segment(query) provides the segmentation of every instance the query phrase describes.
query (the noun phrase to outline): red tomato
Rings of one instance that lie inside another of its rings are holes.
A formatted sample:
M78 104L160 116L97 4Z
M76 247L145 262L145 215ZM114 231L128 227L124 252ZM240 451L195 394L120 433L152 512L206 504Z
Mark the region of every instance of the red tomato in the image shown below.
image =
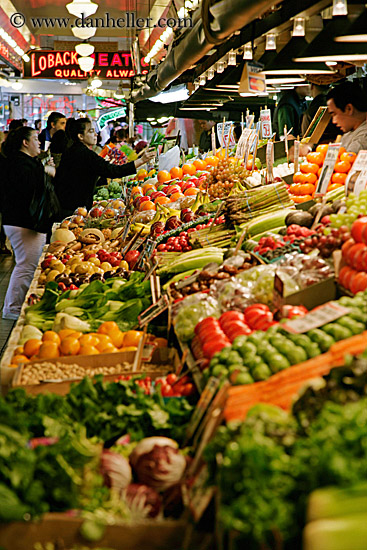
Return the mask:
M367 273L365 272L357 272L359 273L355 273L352 279L350 287L351 292L354 294L367 289Z
M173 373L172 373L168 375L167 376L166 378L167 384L171 385L175 383L177 379L177 375Z
M355 254L353 259L353 263L352 267L356 269L358 271L362 271L364 270L364 266L363 255L367 252L367 248L366 250L360 249Z
M195 393L195 388L193 384L191 383L187 383L182 390L181 393L182 396L189 396Z
M350 270L344 277L344 285L343 285L346 289L350 290L352 281L357 272L356 271L356 270L350 268Z
M270 311L268 306L264 304L260 303L256 303L249 306L245 309L245 314L253 309L260 309L264 311ZM297 227L299 226L294 226ZM292 227L291 225L290 227Z
M351 230L351 234L354 239L357 243L363 242L363 231L365 228L367 224L367 216L362 216L353 222Z
M357 242L349 248L346 254L346 260L348 264L354 267L355 265L355 261L357 252L367 250L367 249L366 245L361 242Z
M258 308L253 308L249 311L245 310L245 317L246 321L251 328L257 330L266 330L259 328L260 320L263 327L265 323L271 323L273 320L273 316L269 309L266 310Z
M342 250L342 256L346 258L347 252L355 243L354 239L351 238L349 239L343 243L341 250Z
M345 283L346 276L352 271L353 271L351 267L349 266L345 266L341 268L338 279L340 284L346 288L347 288L346 284Z
M199 334L202 328L207 327L219 327L219 321L213 317L207 317L198 323L195 328L195 334Z
M245 318L243 313L242 312L234 311L228 311L224 313L223 313L219 319L220 324L222 325L222 322L226 320L240 321L244 322Z
M223 327L225 334L230 337L234 333L249 334L251 333L251 330L248 325L240 321L234 321L224 327Z
M220 351L225 347L226 347L230 346L230 342L226 343L222 342L224 341L219 341L214 340L207 342L203 345L203 352L205 357L209 359L211 359L215 353L219 352Z

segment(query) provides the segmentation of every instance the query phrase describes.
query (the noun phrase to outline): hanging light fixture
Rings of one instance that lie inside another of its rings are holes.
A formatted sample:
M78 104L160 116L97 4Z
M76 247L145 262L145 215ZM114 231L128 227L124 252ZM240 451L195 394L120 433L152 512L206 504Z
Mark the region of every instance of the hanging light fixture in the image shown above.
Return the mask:
M367 10L365 9L355 21L346 29L345 34L341 34L340 36L336 36L334 40L337 42L367 42Z
M228 65L231 66L236 66L236 52L232 50L228 53Z
M224 63L223 61L219 61L218 63L217 61L216 68L216 72L219 73L223 73L225 68Z
M335 42L334 37L342 35L348 23L347 16L339 16L333 18L308 46L300 53L294 56L294 61L300 62L327 61L342 61L346 62L361 61L367 61L367 43L363 43L355 44L351 43Z
M333 17L336 16L343 16L348 15L347 0L333 0L333 4L332 13Z
M199 82L200 81L196 80L194 82L194 89L195 91L199 88L200 84L199 86Z
M95 27L77 27L75 26L71 29L75 37L81 40L87 40L94 36L96 34L97 28Z
M206 83L206 74L204 73L202 73L199 78L199 84L200 86L204 86Z
M286 46L282 48L282 50L266 64L262 72L271 75L282 75L286 74L290 75L309 74L332 74L333 71L322 62L312 62L314 63L304 62L301 64L293 61L293 58L298 56L308 45L304 37L292 37Z
M118 86L117 90L115 91L114 96L116 99L120 99L124 98L124 93L122 88L122 84L120 83Z
M17 80L11 84L12 89L16 91L18 91L23 88L23 83L18 80Z
M294 37L298 36L304 37L305 35L305 19L301 17L294 19L293 30L292 36Z
M276 50L276 35L272 33L270 33L266 35L266 43L265 50Z
M96 12L98 8L98 4L95 3L90 0L74 0L66 5L68 12L76 17L82 17L83 14L85 18L92 15Z
M94 66L95 61L94 58L87 56L80 56L77 61L80 67L84 72L88 72L92 70Z
M210 80L214 77L215 73L214 67L210 67L207 72L207 79Z
M251 60L253 59L253 55L252 46L251 42L248 42L244 47L243 59L247 60Z
M100 79L96 76L91 80L90 85L92 89L96 89L102 86L103 83L101 79Z
M95 47L91 44L90 44L83 42L84 43L77 44L75 47L75 49L78 54L79 55L85 57L92 55L94 53Z

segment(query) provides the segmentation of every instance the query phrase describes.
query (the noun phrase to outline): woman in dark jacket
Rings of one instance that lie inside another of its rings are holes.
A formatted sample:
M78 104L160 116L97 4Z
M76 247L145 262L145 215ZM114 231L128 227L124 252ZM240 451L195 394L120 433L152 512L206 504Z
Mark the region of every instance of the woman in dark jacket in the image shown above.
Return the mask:
M30 210L31 203L35 196L41 196L44 188L45 171L51 176L55 174L55 168L51 166L45 166L36 158L40 151L37 131L29 127L21 127L10 132L1 149L5 156L1 161L1 202L2 220L5 233L9 240L14 252L16 264L11 276L5 299L2 315L4 319L16 320L19 315L26 293L31 282L40 256L46 241L46 233L50 227L45 227L43 232L36 231Z
M97 136L90 120L86 118L80 118L71 123L69 127L69 136L73 143L62 156L60 164L57 170L55 181L56 190L61 206L60 220L73 214L77 207L84 206L89 210L93 203L93 195L96 182L99 176L110 178L119 178L135 174L138 168L155 157L155 150L148 150L141 158L123 165L113 165L106 161L91 149L96 144Z

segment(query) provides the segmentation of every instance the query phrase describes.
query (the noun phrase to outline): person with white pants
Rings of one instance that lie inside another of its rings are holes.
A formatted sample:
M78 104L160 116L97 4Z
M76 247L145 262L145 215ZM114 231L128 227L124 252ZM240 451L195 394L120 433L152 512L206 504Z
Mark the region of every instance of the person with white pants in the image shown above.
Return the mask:
M31 213L31 204L34 198L40 196L44 189L45 183L45 171L50 175L55 176L55 166L45 166L36 158L40 152L40 148L37 131L29 127L21 127L9 133L7 138L3 145L2 150L5 157L1 159L1 208L4 230L13 248L16 264L11 276L5 299L2 315L3 319L16 320L19 316L26 294L31 282L46 240L47 232L50 228L50 221L43 223L35 229L36 222Z

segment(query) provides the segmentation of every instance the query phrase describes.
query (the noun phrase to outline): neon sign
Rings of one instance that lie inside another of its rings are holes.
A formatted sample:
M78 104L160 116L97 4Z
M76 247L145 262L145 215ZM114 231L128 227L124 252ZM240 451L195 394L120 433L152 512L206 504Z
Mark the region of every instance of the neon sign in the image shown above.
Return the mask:
M100 117L97 122L100 131L107 125L110 120L113 120L117 118L125 117L126 115L126 109L124 108L119 108L117 109L111 110Z
M38 50L29 53L30 61L23 63L24 78L71 79L86 79L90 76L96 75L101 78L112 79L126 79L134 77L136 72L133 68L131 56L131 52L105 52L95 53L91 56L95 59L94 69L87 73L81 70L78 64L78 54L74 51L52 51ZM142 73L147 74L148 70L143 70ZM142 62L143 65L148 66L148 64Z

